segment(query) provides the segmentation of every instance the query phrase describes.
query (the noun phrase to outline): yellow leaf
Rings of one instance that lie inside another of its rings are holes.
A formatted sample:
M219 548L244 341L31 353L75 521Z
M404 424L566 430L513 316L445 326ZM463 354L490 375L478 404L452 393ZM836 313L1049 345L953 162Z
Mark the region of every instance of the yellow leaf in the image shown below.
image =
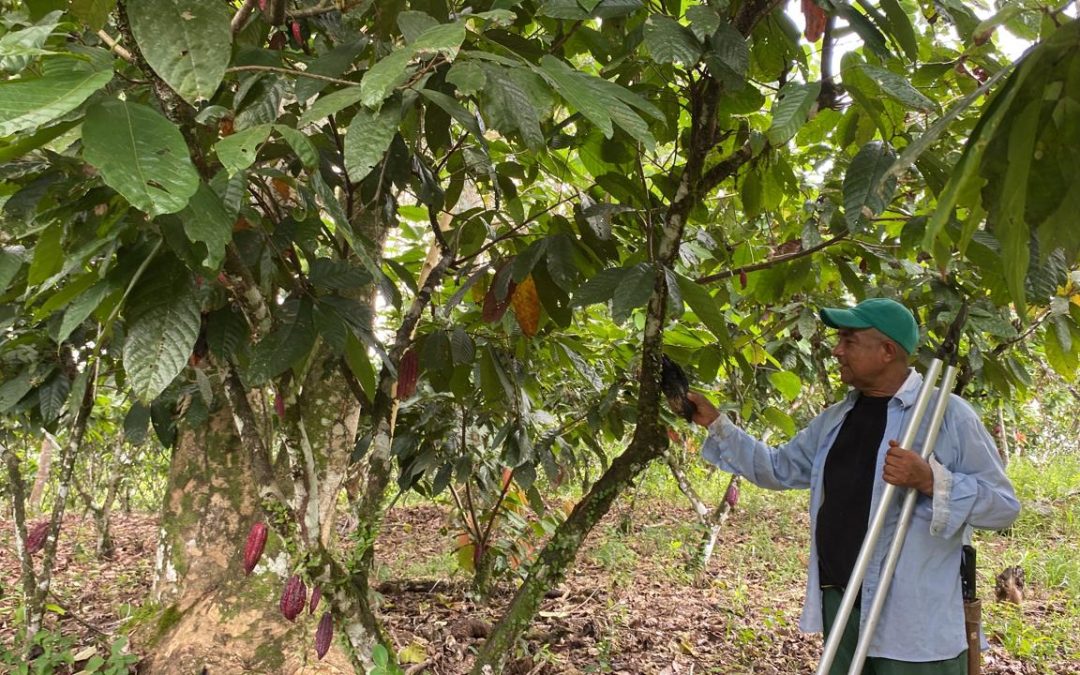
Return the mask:
M398 652L398 661L402 664L415 664L424 663L427 659L426 649L424 646L414 642Z

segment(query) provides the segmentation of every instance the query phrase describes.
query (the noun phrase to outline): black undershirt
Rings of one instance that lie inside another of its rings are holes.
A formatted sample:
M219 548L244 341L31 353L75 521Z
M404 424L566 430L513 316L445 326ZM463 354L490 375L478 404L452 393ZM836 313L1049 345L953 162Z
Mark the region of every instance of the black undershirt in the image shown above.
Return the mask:
M821 586L845 587L850 577L868 526L877 455L886 427L888 403L892 397L872 397L860 395L847 415L829 452L824 467L823 502L817 516L816 533Z

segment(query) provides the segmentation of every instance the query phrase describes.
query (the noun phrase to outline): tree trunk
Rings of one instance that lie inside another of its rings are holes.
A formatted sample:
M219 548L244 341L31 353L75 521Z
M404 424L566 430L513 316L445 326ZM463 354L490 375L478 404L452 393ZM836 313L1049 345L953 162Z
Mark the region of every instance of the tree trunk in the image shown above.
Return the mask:
M152 595L161 608L157 619L140 638L146 641L147 671L164 675L199 673L291 673L304 671L306 664L314 661L313 638L318 618L303 611L294 624L287 621L277 609L285 579L295 571L296 560L283 548L281 538L272 531L259 565L249 577L244 574L241 555L251 524L265 519L252 454L245 451L236 429L231 408L224 403L211 413L208 423L198 428L181 430L174 450L162 513ZM332 649L323 663L328 667L320 672L353 672L349 659L339 650Z

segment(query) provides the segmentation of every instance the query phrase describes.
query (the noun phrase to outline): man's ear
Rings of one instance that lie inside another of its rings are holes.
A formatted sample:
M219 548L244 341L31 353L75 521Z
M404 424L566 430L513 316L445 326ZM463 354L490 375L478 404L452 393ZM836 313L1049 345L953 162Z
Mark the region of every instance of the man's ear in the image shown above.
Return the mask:
M889 362L904 358L902 351L898 344L890 339L887 339L882 342L886 354L887 360Z

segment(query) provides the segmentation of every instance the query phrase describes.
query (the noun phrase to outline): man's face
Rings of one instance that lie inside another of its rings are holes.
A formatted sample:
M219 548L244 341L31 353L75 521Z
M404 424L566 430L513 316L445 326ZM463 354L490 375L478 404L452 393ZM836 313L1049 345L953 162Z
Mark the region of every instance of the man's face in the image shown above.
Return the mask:
M841 380L846 384L860 390L871 388L877 383L890 360L885 344L887 339L875 329L839 329L838 334L838 341L832 352L839 362Z

